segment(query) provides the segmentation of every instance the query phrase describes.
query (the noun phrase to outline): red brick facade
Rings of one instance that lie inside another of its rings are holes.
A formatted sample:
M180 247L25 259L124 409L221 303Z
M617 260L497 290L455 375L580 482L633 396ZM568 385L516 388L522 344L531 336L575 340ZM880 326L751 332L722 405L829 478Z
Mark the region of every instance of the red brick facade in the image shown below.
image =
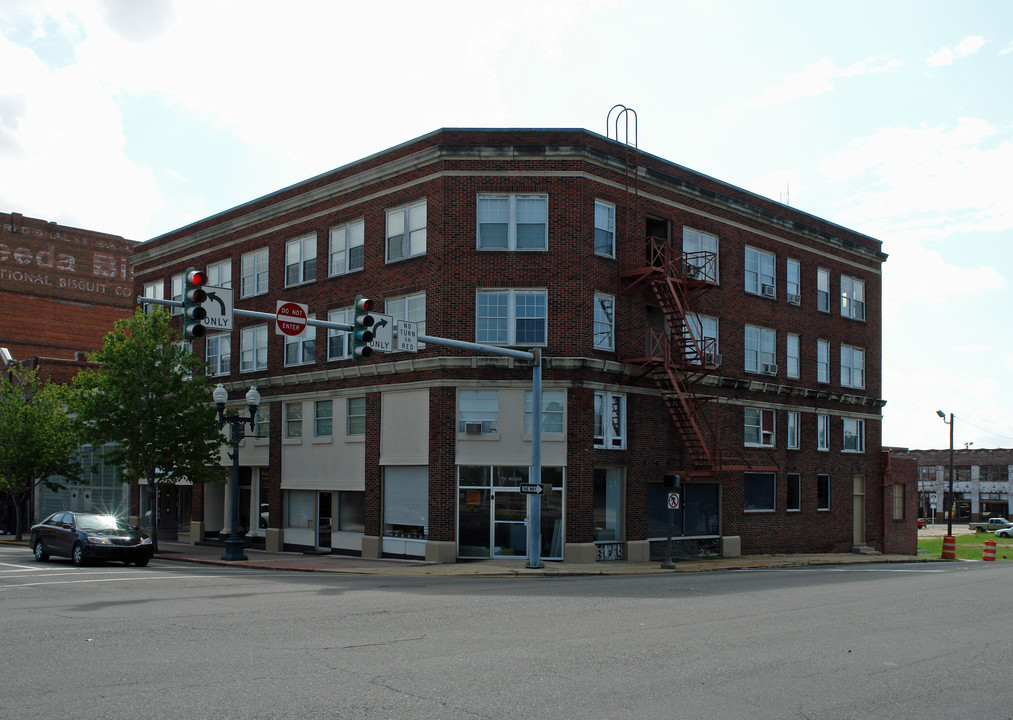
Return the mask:
M644 153L635 154L635 173L629 172L627 146L583 130L487 130L443 129L144 243L135 252L136 289L194 268L230 260L236 308L273 313L278 299L305 303L321 321L360 294L378 300L425 293L425 335L475 342L477 289L538 289L546 298L545 388L565 391L564 542L568 548L594 544L599 517L593 479L597 468L622 471L621 538L629 547L658 537L648 528L664 473L679 473L687 484L716 487L715 518L700 519L711 530L685 547L720 548L720 538L740 537L742 552L841 552L862 545L884 550L885 534L881 456L881 266L885 258L878 241ZM272 527L283 531L286 514L282 457L282 401L360 389L367 397L363 513L364 536L378 537L384 533L381 394L392 388L424 388L429 391L428 541L454 543L459 519L457 397L459 387L530 387L531 371L524 363L431 344L415 355L378 353L368 360L327 360L327 331L318 330L313 364L286 368L283 339L268 326L267 370L240 373L240 329L265 322L236 316L229 375L222 377L237 398L253 382L270 404L271 432L266 492ZM659 313L659 301L646 286L633 286L619 277L630 257L643 256L644 238L660 235L674 254L683 252L683 228L717 236L718 278L689 311L717 319L721 366L692 385L715 432L718 465L707 472L694 464L649 369L631 360L642 355L645 329ZM482 193L547 197L547 248L535 251L477 250L477 198ZM425 200L425 253L395 262L386 260L387 211ZM364 269L331 277L328 273L328 238L330 229L357 220L364 221ZM595 391L625 396L625 446L606 450L593 444ZM285 289L285 243L306 236L316 236L316 281ZM269 248L268 293L241 299L240 280L243 254ZM746 326L773 332L774 372L746 370ZM594 293L615 296L614 351L594 348ZM766 294L746 290L746 249L774 256L774 292ZM743 424L747 408L773 411L773 446L746 447ZM595 252L595 201L614 204L615 256ZM864 319L842 317L842 289L848 277L864 288ZM842 345L862 351L857 387L842 386ZM766 496L767 474L756 482L767 506L746 510L758 490L746 490L746 473L773 473L773 496ZM786 266L796 260L800 271L797 305L787 303ZM817 269L829 271L828 308L817 309ZM788 377L788 334L798 336L798 377ZM817 342L829 343L828 378L817 378ZM788 412L799 417L799 447L787 448ZM828 449L817 449L817 414L829 419ZM854 451L844 451L845 424L861 433Z

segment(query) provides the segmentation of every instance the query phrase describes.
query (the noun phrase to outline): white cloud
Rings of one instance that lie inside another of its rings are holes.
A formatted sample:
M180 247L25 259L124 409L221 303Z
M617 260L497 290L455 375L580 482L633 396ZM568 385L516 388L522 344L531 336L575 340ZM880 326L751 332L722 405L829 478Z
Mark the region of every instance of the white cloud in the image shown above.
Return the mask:
M999 53L999 55L1005 55L1013 52L1013 41L1009 42Z
M779 85L769 89L759 96L744 103L745 107L757 108L785 104L801 98L813 96L833 90L835 86L831 81L836 78L849 78L869 74L895 71L902 66L902 62L890 56L880 55L853 63L844 68L839 68L832 60L825 58L806 66L800 73L793 73L785 76Z
M984 38L980 36L969 36L952 47L944 47L937 51L926 60L926 64L931 67L952 65L955 60L971 55L977 52L984 46L985 42Z

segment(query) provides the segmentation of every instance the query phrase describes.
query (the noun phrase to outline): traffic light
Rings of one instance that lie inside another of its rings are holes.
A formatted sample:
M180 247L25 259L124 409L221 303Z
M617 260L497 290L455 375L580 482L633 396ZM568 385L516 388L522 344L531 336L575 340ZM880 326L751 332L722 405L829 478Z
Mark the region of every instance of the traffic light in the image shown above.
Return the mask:
M374 338L373 326L376 320L371 313L374 306L373 301L361 296L356 296L353 312L353 331L352 336L353 356L358 359L364 359L372 356L374 350L368 345Z
M206 331L202 321L207 315L207 311L202 305L208 297L204 287L207 283L207 274L190 268L185 275L185 284L183 300L183 320L184 336L187 341L204 336Z

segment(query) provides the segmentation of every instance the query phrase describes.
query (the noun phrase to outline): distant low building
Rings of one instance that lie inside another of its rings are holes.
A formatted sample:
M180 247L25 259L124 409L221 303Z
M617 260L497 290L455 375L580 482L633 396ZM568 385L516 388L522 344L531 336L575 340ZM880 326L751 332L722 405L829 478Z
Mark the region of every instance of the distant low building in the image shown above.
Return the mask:
M1013 469L1013 449L955 449L953 454L954 480L954 521L975 521L992 517L1010 517L1010 476ZM914 459L918 464L918 507L920 516L931 520L933 512L936 519L945 518L949 503L949 472L950 462L948 449L925 449L890 448L893 457Z

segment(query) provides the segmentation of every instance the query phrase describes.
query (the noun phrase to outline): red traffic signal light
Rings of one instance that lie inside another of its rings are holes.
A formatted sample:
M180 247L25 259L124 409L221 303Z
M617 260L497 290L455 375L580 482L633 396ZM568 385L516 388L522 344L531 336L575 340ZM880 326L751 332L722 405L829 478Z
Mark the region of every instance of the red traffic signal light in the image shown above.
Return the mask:
M207 293L202 287L207 284L207 275L203 272L191 269L185 273L185 283L183 301L183 315L184 337L189 340L205 336L205 331L202 321L207 317L207 311L202 305L207 299Z

